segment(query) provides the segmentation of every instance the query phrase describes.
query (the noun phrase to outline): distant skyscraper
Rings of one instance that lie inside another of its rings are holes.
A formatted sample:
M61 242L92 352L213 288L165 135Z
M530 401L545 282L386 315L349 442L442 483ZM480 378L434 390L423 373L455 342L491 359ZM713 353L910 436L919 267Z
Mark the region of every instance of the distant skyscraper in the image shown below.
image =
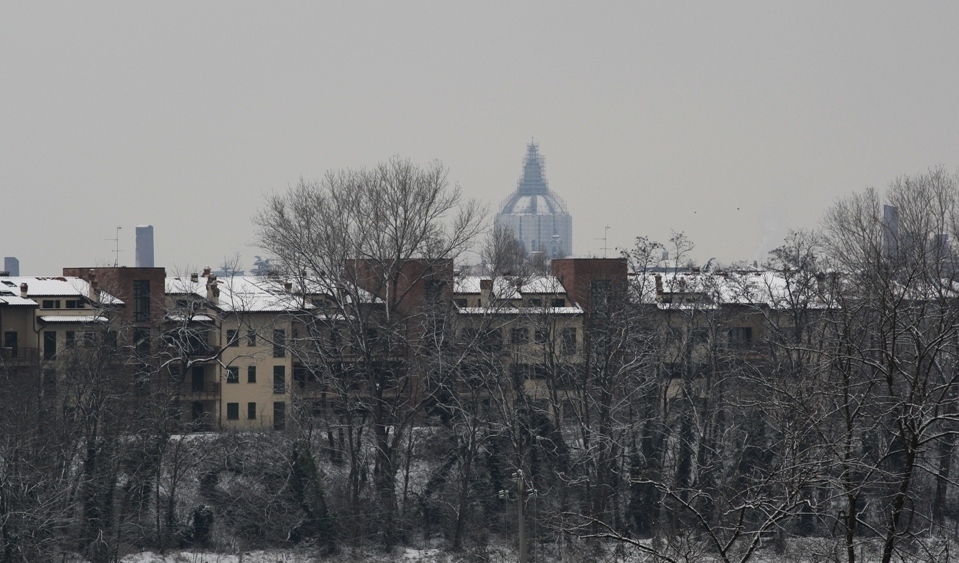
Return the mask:
M3 270L9 272L9 276L19 276L19 260L15 257L5 257Z
M543 252L548 259L561 258L572 254L572 219L561 199L549 189L543 173L543 159L539 154L537 145L532 142L528 146L524 165L523 176L519 181L515 192L503 203L495 219L496 224L509 227L528 252Z
M150 268L154 267L154 238L152 225L142 225L136 227L136 240L135 263L136 267Z

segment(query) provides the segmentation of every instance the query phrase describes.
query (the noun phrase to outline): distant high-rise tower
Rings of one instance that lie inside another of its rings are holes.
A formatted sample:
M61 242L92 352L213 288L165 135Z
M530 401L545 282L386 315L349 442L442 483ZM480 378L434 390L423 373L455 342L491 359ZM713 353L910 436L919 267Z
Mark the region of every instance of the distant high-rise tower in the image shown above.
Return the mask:
M154 267L154 238L152 225L142 225L136 227L136 239L135 262L136 267L146 268L150 268Z
M3 270L9 272L9 276L19 276L19 260L15 257L5 257Z
M502 204L495 220L496 224L509 227L528 253L541 252L549 259L565 257L572 254L572 219L561 199L549 189L543 173L543 159L539 154L537 145L532 142L528 146L524 165L523 176L519 181L515 192Z

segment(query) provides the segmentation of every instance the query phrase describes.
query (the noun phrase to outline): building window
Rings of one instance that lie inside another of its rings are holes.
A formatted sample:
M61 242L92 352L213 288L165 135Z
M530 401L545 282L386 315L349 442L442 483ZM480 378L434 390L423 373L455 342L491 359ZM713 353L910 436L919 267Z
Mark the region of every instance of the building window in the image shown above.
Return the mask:
M75 331L66 331L65 336L65 347L68 349L74 348L75 344Z
M541 307L542 305L542 299L538 298L532 298L528 300L528 306L533 307Z
M254 420L257 418L256 413L257 415L256 402L248 402L247 417L250 420Z
M18 335L17 331L6 331L4 334L4 347L10 350L11 357L14 358L18 357Z
M511 344L516 345L520 345L527 344L529 340L529 332L527 328L512 328L510 335Z
M95 347L96 343L97 337L96 333L89 331L85 331L80 333L80 337L78 340L80 345L85 348L90 348Z
M274 366L273 371L273 392L276 394L281 394L285 393L285 366Z
M150 284L149 280L133 280L134 322L145 322L150 320Z
M227 367L227 374L226 381L228 384L232 384L239 383L239 367Z
M279 431L285 429L285 402L274 402L273 409L273 429Z
M227 346L234 347L239 346L239 342L237 334L239 332L236 330L227 330Z
M552 302L552 307L565 307L566 305L565 299L560 298L558 299L553 299Z
M181 404L174 402L169 405L167 410L169 421L174 422L178 422L182 419L181 408Z
M572 355L576 353L577 345L577 332L575 328L565 328L562 333L562 353L565 355Z
M239 420L239 403L227 403L227 420Z
M733 345L744 346L750 344L752 341L752 327L734 327L728 330L729 342Z
M83 302L79 300L65 300L65 309L80 309L84 308Z
M256 331L252 329L248 329L247 334L247 346L253 347L256 346Z
M247 372L248 378L248 383L256 383L256 366L248 366Z
M191 390L195 393L199 393L204 391L205 381L204 366L193 366L191 370Z
M606 313L608 309L608 304L610 293L611 282L608 280L593 280L590 288L592 308L594 312L601 315Z
M466 308L467 306L467 299L463 298L455 298L457 299L453 299L454 304L459 307L462 308Z
M500 351L503 345L503 336L501 330L497 328L493 328L485 331L480 335L480 349L485 352L495 352Z
M548 329L544 328L536 328L534 332L534 342L537 344L546 344L549 339L549 333Z
M42 309L59 309L61 304L60 300L42 300Z
M301 389L305 388L308 377L306 366L298 363L293 365L293 377L294 385L299 387Z
M445 282L442 280L426 280L424 288L424 292L425 302L431 304L439 303L443 296L443 290L445 286Z
M45 331L43 334L43 349L44 359L50 360L56 357L57 349L57 334L53 331Z
M194 423L195 427L199 428L200 423L202 423L204 416L204 410L202 402L193 402L191 410L191 419Z
M143 354L150 354L150 333L148 329L138 328L134 330L134 347L137 352Z
M114 330L107 330L103 335L104 343L107 348L114 349L118 348L118 332Z
M277 329L273 331L273 357L285 357L285 352L286 344L285 331L282 329Z

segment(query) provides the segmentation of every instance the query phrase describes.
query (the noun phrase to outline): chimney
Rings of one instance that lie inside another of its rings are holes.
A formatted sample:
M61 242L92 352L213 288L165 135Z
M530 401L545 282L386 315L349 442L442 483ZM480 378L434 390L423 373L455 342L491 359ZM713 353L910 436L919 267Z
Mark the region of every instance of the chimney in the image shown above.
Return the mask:
M25 299L28 298L28 283L24 282L20 284L20 296Z
M218 303L218 298L220 292L216 276L212 274L207 275L206 270L210 270L208 266L205 271L205 276L207 277L206 288L206 299L210 302L215 305Z
M480 282L481 297L480 302L482 304L489 304L492 291L493 283L492 279L481 279Z
M285 291L289 293L290 292L292 291L292 282L288 281L287 281L285 282L284 283L284 287Z
M99 282L96 278L96 274L95 270L91 269L88 272L89 296L90 299L95 302L98 302L100 297Z
M154 237L152 225L141 225L136 227L136 236L135 265L139 268L150 268L154 267Z
M661 296L663 293L663 280L661 274L657 274L653 277L655 278L655 284L656 292L657 296Z
M190 274L190 281L193 283L198 283L199 279L199 274L195 272L194 272Z
M205 266L203 270L202 277L206 278L210 278L212 270L210 266Z

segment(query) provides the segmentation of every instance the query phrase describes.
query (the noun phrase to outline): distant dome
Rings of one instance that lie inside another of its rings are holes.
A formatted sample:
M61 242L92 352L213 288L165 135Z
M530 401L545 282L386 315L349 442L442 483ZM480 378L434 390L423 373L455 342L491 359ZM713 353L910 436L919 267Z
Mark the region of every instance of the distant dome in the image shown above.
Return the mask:
M568 214L564 204L559 199L556 195L549 192L543 194L537 194L533 195L518 193L514 193L502 206L500 210L500 214L526 214L539 215Z
M562 199L550 190L543 173L543 161L538 152L538 146L534 143L530 143L527 148L527 154L524 162L522 178L518 181L516 190L501 204L499 212L496 217L496 223L509 227L528 252L544 252L549 258L559 258L572 254L571 237L571 218Z

